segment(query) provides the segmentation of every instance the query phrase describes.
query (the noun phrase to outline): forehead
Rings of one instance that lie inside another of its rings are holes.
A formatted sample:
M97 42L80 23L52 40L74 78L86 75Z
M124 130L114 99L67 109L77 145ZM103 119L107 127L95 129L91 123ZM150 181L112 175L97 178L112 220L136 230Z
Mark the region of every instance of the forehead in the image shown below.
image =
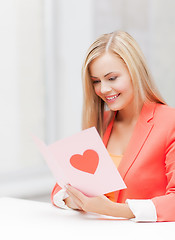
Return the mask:
M112 53L104 53L104 54L98 57L91 62L89 66L89 70L91 75L94 76L98 74L104 74L104 75L108 72L115 72L127 70L126 64L124 62L120 57Z

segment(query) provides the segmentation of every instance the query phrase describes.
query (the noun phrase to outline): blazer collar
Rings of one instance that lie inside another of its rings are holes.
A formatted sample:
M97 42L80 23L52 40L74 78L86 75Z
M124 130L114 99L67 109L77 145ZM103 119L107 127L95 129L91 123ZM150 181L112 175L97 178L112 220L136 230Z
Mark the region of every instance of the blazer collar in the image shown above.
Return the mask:
M155 102L147 103L145 102L142 108L141 112L134 129L132 136L124 154L121 162L118 168L119 171L122 178L124 179L129 169L132 165L136 159L145 142L153 127L153 121L151 121L153 118L156 105L156 103ZM115 119L115 115L114 117L108 126L108 127L104 135L103 141L106 146L111 133L113 124Z

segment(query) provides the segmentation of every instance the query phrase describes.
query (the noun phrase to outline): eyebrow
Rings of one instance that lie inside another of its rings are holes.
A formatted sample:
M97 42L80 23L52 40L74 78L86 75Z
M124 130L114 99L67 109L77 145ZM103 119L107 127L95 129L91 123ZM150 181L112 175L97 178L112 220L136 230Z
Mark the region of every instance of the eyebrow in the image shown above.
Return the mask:
M106 77L112 73L113 73L115 72L110 72L104 75L104 77ZM91 76L89 77L93 78L98 79L97 77Z
M110 72L106 74L105 73L104 77L108 76L110 74L114 72Z

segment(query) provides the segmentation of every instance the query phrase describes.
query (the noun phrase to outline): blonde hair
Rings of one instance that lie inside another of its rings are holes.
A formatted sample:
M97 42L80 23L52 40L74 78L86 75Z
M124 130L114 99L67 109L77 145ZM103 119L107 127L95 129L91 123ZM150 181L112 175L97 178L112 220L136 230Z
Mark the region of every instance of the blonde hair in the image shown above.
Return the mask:
M110 52L123 60L127 67L130 74L134 90L135 102L137 112L139 102L149 101L164 104L166 104L155 85L148 69L146 63L144 56L136 41L127 33L122 31L118 31L108 34L104 34L98 38L96 40L90 47L86 55L82 70L83 91L84 93L82 120L82 129L85 129L94 126L98 129L97 130L102 137L108 123L110 119L104 125L104 112L105 104L103 100L95 94L95 93L92 81L90 78L89 70L89 66L92 61L99 57L106 52ZM111 111L111 117L113 115Z

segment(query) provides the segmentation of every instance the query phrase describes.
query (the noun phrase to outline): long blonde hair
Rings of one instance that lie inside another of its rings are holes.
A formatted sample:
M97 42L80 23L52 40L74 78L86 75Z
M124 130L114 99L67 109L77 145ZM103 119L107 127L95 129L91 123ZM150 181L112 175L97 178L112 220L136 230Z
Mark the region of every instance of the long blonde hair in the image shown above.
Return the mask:
M148 101L166 104L164 100L155 85L148 69L146 63L144 56L136 41L127 33L122 31L119 31L107 34L104 34L98 38L96 40L90 47L86 55L82 70L83 91L84 95L83 105L82 120L82 130L90 127L95 126L102 138L107 125L109 121L104 124L104 112L105 104L103 100L95 94L95 93L92 81L90 78L89 70L89 66L92 61L99 57L106 52L110 52L114 54L122 59L126 65L130 74L134 90L135 101L136 107L136 111L140 100L141 101ZM111 110L111 118L113 114Z

